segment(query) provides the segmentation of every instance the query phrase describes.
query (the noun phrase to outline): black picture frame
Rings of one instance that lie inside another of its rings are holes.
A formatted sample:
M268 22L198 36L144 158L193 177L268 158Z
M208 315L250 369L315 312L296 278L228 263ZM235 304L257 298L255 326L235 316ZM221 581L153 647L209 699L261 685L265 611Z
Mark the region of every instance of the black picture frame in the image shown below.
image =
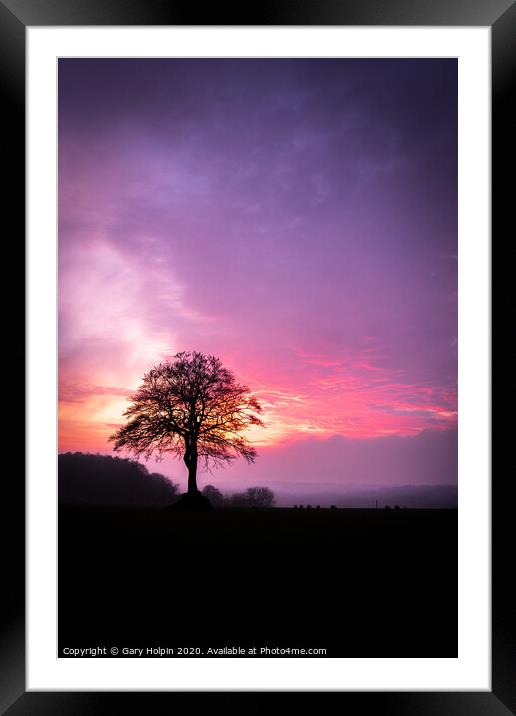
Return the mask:
M492 41L492 235L500 246L511 221L513 181L505 181L514 162L508 149L516 117L509 103L511 87L516 83L516 4L511 0L302 0L274 0L238 7L216 3L204 7L173 0L0 0L0 84L4 177L9 178L4 190L4 219L12 217L10 245L15 256L9 260L24 263L25 167L25 31L28 26L124 25L310 25L491 26ZM178 698L178 693L25 692L25 492L22 465L18 462L16 471L9 469L11 476L5 475L3 521L8 527L8 551L4 549L4 606L0 647L0 709L9 716L120 713L130 710L168 714ZM409 714L413 716L428 714L501 716L516 712L516 637L513 620L514 603L510 585L511 546L514 542L509 495L510 486L509 471L492 474L492 692L339 692L340 708L351 713ZM22 323L13 311L5 311L4 328L12 346L10 358L17 366L22 364L25 345ZM240 703L243 694L192 694L202 708L229 708L228 697L236 695ZM269 694L261 692L253 702L260 711ZM25 454L20 435L14 445L17 456ZM17 289L8 288L9 307L13 305L14 290L21 292L22 281ZM302 698L311 700L322 695L307 693ZM23 406L17 385L16 403ZM505 438L498 432L496 436L499 443Z

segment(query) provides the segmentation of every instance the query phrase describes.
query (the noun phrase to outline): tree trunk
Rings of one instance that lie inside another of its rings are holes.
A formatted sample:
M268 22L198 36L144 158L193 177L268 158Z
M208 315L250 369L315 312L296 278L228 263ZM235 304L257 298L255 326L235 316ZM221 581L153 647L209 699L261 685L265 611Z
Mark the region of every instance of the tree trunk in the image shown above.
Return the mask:
M184 457L184 461L188 469L188 486L187 490L188 494L196 494L198 491L196 480L198 455L197 454L197 446L191 447L189 445L186 449Z

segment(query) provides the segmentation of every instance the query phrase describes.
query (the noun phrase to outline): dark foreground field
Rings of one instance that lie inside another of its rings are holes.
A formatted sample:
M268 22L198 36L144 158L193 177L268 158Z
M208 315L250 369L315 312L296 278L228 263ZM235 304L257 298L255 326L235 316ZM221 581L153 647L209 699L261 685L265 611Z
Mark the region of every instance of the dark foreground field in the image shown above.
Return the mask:
M66 648L106 647L108 657L110 648L141 648L154 647L173 648L175 657L179 647L197 649L206 657L208 648L240 647L247 649L267 647L325 649L328 657L457 657L457 512L453 510L324 510L300 511L287 509L182 513L159 508L117 508L61 507L59 519L59 655Z

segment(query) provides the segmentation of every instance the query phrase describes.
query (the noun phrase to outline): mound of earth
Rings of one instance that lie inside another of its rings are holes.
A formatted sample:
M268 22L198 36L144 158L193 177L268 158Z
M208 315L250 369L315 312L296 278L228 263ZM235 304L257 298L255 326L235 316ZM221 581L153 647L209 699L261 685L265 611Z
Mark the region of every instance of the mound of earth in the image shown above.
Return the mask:
M169 509L176 510L211 510L213 508L208 498L204 496L201 492L195 493L183 493L175 503L171 505Z

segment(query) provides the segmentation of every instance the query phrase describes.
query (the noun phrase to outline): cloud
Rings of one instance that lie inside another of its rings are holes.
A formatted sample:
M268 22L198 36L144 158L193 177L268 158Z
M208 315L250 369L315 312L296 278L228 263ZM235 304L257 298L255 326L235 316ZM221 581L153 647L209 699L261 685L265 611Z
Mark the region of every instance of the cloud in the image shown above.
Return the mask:
M110 386L67 384L62 380L59 387L59 399L63 402L81 402L92 396L122 396L129 397L133 391L128 389Z
M415 436L400 437L396 435L364 439L352 439L339 436L323 439L303 437L290 443L277 446L260 448L256 464L250 469L236 464L224 472L218 473L218 479L225 485L255 482L273 487L279 485L284 492L291 483L300 494L307 493L316 487L334 491L359 490L371 485L428 485L457 484L457 430L438 431L426 430Z

